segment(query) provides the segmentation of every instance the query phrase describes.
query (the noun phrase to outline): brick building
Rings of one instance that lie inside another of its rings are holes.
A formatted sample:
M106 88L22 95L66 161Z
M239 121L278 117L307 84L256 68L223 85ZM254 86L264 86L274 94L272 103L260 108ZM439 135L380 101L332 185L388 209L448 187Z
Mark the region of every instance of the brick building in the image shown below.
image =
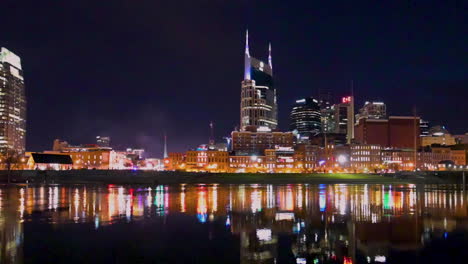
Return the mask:
M408 149L414 149L416 143L417 148L420 144L419 139L420 129L419 127L420 117L391 116L387 119L383 119L377 120L373 119L361 118L356 125L355 132L355 139L356 143L361 144L379 145L382 147Z

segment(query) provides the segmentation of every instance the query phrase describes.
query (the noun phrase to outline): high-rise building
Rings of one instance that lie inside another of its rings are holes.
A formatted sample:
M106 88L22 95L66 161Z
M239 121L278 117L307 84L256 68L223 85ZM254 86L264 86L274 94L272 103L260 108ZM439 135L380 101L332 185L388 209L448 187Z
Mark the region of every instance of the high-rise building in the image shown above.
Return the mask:
M277 105L276 90L274 86L272 68L271 45L269 45L269 49L268 64L255 58L250 55L248 37L248 32L247 30L244 60L244 79L241 86L241 98L240 121L241 131L245 131L249 127L254 127L258 128L265 127L274 130L276 129L278 124L277 111Z
M297 100L291 112L290 119L291 120L290 129L297 132L300 138L308 139L321 133L321 126L322 128L321 119L321 114L319 105L317 100L311 97Z
M354 137L354 99L352 96L342 97L342 103L338 104L332 106L335 116L335 133L340 134L346 134L346 140L349 145Z
M430 123L429 122L422 119L420 121L420 137L424 137L429 136Z
M0 153L5 153L10 150L12 150L18 153L25 153L26 126L26 102L25 89L20 57L5 48L2 47L0 51Z
M335 121L335 111L332 107L329 101L325 100L319 100L319 104L321 115L321 123L322 133L335 133L335 126L336 128Z
M110 147L110 137L106 136L97 136L96 139L96 144L101 147Z
M360 118L356 126L356 134L355 141L360 144L380 145L381 147L390 148L415 149L414 148L419 146L419 125L420 119L419 117L405 116L391 116L387 119L374 119Z
M359 118L378 119L385 119L387 116L386 109L386 105L382 102L372 102L366 101L364 105L360 110L359 108L359 112L356 116L356 120L359 120Z

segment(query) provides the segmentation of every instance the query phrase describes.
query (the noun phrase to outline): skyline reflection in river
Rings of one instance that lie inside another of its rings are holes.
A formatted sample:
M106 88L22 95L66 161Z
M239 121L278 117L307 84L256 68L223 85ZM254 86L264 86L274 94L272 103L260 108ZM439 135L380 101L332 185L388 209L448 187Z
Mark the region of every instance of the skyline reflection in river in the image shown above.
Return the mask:
M143 262L154 263L153 254L163 255L162 263L265 263L390 263L403 251L406 259L415 257L414 252L421 249L435 238L445 239L454 230L467 227L467 214L466 193L450 186L443 189L428 185L310 185L304 184L282 185L181 185L136 186L92 185L63 186L53 185L33 187L19 186L0 189L0 263L19 263L37 260L60 262L66 254L72 254L77 262L86 256L85 248L91 239L104 243L125 236L125 243L132 241L144 243L148 251L138 251L140 255L147 255ZM53 252L56 259L50 259L37 248L66 246L69 240L75 240L66 253L59 248ZM170 243L173 235L180 236L180 242L174 242L180 255L169 253L169 249L157 245ZM108 262L115 262L114 256L137 249L125 246L121 251L99 259ZM100 245L93 247L93 254L101 254ZM198 244L183 245L191 239L198 240ZM146 233L155 235L141 238ZM229 256L231 261L219 258Z

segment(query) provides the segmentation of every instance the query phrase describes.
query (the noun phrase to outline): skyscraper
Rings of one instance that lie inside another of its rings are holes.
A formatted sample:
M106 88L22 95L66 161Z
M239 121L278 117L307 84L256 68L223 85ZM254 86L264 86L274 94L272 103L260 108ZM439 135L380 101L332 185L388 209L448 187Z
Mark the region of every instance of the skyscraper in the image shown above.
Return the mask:
M290 127L291 131L297 130L299 137L303 139L307 139L317 135L321 132L321 126L322 128L321 119L321 114L318 100L311 97L298 100L296 100L296 103L293 107L290 117L291 122Z
M241 130L244 131L249 127L260 128L266 128L271 130L275 130L278 124L277 111L277 105L276 90L274 86L272 68L271 43L269 46L268 64L251 56L250 55L248 37L248 30L246 36L246 41L244 59L244 79L241 84L241 97L240 122Z
M336 125L334 114L335 116L335 112L331 105L329 101L325 100L319 100L319 104L321 115L321 121L322 133L335 133L335 129Z
M25 153L26 126L26 102L25 89L20 57L16 55L7 49L2 47L0 51L0 153L5 153L10 150L20 153Z
M346 134L346 140L349 145L354 137L354 100L353 96L342 97L342 103L334 105L333 108L335 112L335 133L340 134Z
M421 131L420 137L423 137L430 136L429 132L430 126L430 125L429 121L428 121L421 119L420 120L420 133Z

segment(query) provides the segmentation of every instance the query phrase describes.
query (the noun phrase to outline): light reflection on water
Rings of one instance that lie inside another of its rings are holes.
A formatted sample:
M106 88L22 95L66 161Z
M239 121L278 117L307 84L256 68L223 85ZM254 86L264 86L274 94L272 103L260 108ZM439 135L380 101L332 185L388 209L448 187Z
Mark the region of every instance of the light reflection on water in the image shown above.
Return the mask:
M284 240L289 253L288 257L297 263L358 263L360 256L370 263L387 260L392 250L417 250L438 234L445 236L456 228L466 227L468 222L466 196L464 192L453 187L440 188L436 186L396 185L317 185L296 184L292 185L208 185L134 186L63 186L57 185L33 187L21 186L0 188L0 263L21 263L24 259L25 230L24 225L39 223L55 226L70 224L92 224L95 230L117 223L146 222L156 219L172 219L168 216L184 214L197 220L201 231L203 225L219 222L238 239L238 253L240 263L281 263L281 251L285 249ZM209 236L214 236L210 230Z

